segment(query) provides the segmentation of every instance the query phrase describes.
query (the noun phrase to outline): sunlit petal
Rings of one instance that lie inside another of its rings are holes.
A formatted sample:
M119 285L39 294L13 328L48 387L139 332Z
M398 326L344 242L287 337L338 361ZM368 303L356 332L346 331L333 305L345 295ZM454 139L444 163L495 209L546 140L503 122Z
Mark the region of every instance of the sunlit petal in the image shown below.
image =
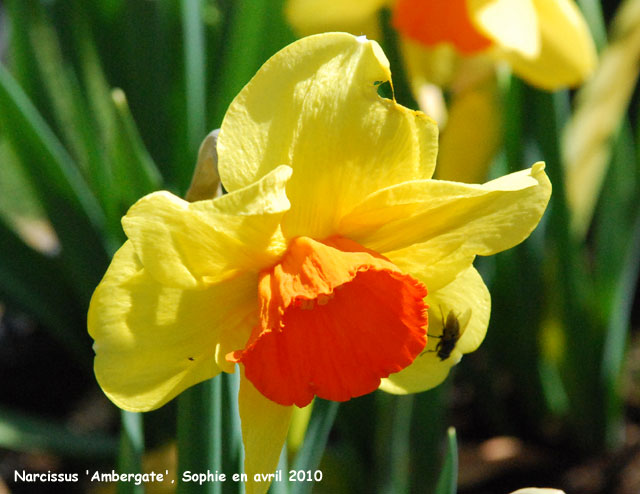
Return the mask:
M248 338L256 312L255 277L239 277L203 290L191 291L165 287L157 283L142 266L131 243L127 242L116 254L103 280L94 293L91 301L88 319L89 334L95 339L95 371L98 382L106 394L121 408L136 411L145 411L159 407L190 386L214 376L222 370L217 364L216 359L227 371L233 367L219 357Z
M238 399L242 433L245 453L244 471L249 480L245 485L247 494L264 494L268 490L270 483L266 480L258 482L254 482L254 475L267 475L275 472L281 451L285 442L291 418L293 407L280 405L270 400L257 391L250 382L242 374Z
M286 188L292 207L281 223L286 238L302 235L323 239L333 234L340 218L368 194L388 185L418 178L430 178L434 169L437 146L437 127L430 119L377 95L377 84L390 79L389 63L376 42L344 34L333 33L305 38L279 52L266 63L232 103L224 119L218 143L220 173L224 186L229 190L235 190L259 178L283 162L293 168L293 175Z
M475 185L433 180L415 181L386 188L371 195L344 217L339 229L340 234L353 239L361 244L378 252L386 253L420 243L432 242L436 260L455 254L465 257L470 254L491 255L514 246L526 238L537 225L547 205L551 192L551 185L544 171L544 163L538 163L531 168L505 176L482 185Z
M429 340L424 352L407 368L383 380L380 389L392 393L401 394L419 392L435 387L445 379L451 367L459 362L463 354L475 351L484 338L489 321L490 309L490 295L480 276L473 267L461 272L454 281L438 290L429 293L426 300L429 305ZM451 310L459 321L461 336L448 356L443 361L437 353L438 337L442 334L443 316L445 320ZM420 280L425 278L419 273L414 273Z
M132 206L122 221L125 232L135 248L137 254L148 273L165 286L184 288L203 287L232 276L237 272L251 270L258 271L274 262L285 248L280 233L279 224L289 204L284 191L285 184L290 175L290 168L279 167L260 181L245 188L213 200L190 203L167 192L159 192L147 195Z

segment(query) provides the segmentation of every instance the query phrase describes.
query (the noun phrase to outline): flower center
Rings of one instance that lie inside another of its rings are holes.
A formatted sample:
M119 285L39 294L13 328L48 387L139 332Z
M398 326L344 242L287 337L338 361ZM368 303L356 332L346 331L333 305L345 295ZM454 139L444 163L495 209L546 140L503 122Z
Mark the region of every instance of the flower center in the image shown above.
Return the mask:
M467 0L398 0L394 13L394 26L406 36L419 42L430 46L445 42L452 43L461 53L470 54L486 49L493 43L475 29L469 16L467 5Z
M381 255L345 238L335 237L319 242L306 237L297 237L291 241L287 251L277 265L261 273L259 283L260 319L244 349L230 353L226 359L244 364L245 375L263 395L280 404L306 406L315 396L340 402L375 391L381 379L410 365L425 347L427 335L427 305L423 302L427 292L424 285L410 276L402 273L395 265Z

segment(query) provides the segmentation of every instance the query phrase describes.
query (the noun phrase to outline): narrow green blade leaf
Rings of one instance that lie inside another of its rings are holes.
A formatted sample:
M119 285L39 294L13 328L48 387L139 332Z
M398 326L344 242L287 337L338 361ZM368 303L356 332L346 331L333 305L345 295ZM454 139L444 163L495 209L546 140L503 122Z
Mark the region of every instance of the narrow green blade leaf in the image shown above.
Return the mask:
M37 192L60 240L66 268L80 296L86 301L101 276L107 261L106 250L111 248L110 239L99 236L104 232L105 218L100 206L72 159L8 71L0 64L0 128L10 140L23 165L24 170Z
M90 368L91 357L87 342L80 339L74 329L84 328L86 314L69 295L71 288L65 281L59 260L50 258L30 248L0 218L0 299L34 316L46 329L50 330L55 338L76 357L78 361ZM42 280L56 280L56 283L45 282Z
M269 0L236 0L232 3L229 35L224 46L226 47L223 58L218 69L219 78L216 84L217 92L213 114L213 128L219 127L228 106L236 95L255 73L263 61L263 53L264 33L268 32L265 28L268 12L271 7Z
M447 451L444 462L438 482L436 486L435 494L456 494L457 490L458 466L458 454L455 428L451 427L447 431Z
M113 154L115 175L116 173L115 186L122 200L124 200L127 207L142 196L160 188L162 181L162 177L153 160L149 154L138 132L137 127L130 112L125 95L121 90L115 88L112 92L112 99L115 110L115 120L116 126L114 140L114 149Z
M205 94L206 64L204 30L201 15L204 3L200 0L180 0L184 46L185 93L186 99L187 148L190 162L194 162L200 143L206 134L206 99ZM189 182L190 174L187 169L179 181L186 186Z
M12 140L16 144L16 149L23 148L30 148L34 154L41 158L38 164L42 165L42 169L32 172L31 176L44 175L49 182L49 187L54 188L82 212L93 226L97 228L101 227L104 219L101 209L72 159L8 71L4 66L0 65L0 120L1 128Z
M80 434L63 425L5 408L0 408L0 448L23 452L44 451L58 455L64 458L105 460L114 459L117 451L117 439L106 435L97 433L87 434Z

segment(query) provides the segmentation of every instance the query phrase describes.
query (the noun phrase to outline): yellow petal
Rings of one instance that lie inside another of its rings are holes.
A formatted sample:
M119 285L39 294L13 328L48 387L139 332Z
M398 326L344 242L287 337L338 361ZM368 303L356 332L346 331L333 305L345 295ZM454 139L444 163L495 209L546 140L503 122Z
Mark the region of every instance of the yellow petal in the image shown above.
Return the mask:
M116 254L102 281L94 292L90 305L88 319L89 333L95 341L95 374L100 385L109 398L119 407L134 411L146 411L159 407L190 386L216 375L222 370L216 363L217 354L220 362L224 362L224 355L246 341L255 322L257 307L257 277L246 275L203 290L190 291L160 286L142 267L131 242L126 242Z
M567 86L575 86L584 81L595 69L597 58L595 46L587 25L578 8L572 0L532 0L538 16L541 41L539 54L533 58L525 57L514 51L508 51L504 55L516 74L534 85L551 90Z
M390 3L389 0L287 0L285 7L285 15L288 21L295 29L298 34L302 36L324 32L339 31L352 33L358 35L364 34L373 38L377 38L378 30L378 12L381 8Z
M263 494L268 490L270 483L266 481L254 482L254 475L275 473L281 451L285 442L293 408L280 405L266 398L246 379L242 373L238 400L242 434L245 452L244 470L248 478L246 489L246 494Z
M387 185L420 178L430 178L433 172L437 147L437 126L421 113L412 111L377 95L377 83L390 80L389 63L376 42L342 33L330 33L308 37L290 45L271 58L233 101L223 121L218 143L220 176L227 190L235 190L259 178L281 163L291 166L294 173L286 188L291 208L283 219L283 232L287 238L303 235L322 239L333 234L340 217L370 193Z
M460 273L454 281L438 290L430 292L426 299L429 306L429 339L424 353L420 356L407 368L383 380L380 389L391 393L400 394L419 392L435 387L445 379L451 367L459 362L463 354L476 350L484 338L489 321L490 309L490 295L483 281L475 269L472 267ZM442 313L446 319L449 311L453 311L460 323L461 336L448 358L441 360L436 351L436 346L440 340L434 336L442 334ZM427 282L420 273L412 273L415 277Z
M491 255L512 247L525 239L537 225L545 209L551 194L551 185L544 171L544 163L539 162L530 169L510 174L482 185L475 185L433 180L414 181L387 188L372 194L343 218L338 233L380 253L386 253L420 243L429 243L436 260L443 259L448 256Z
M181 288L202 287L230 277L239 271L252 270L257 271L272 264L285 249L279 230L279 223L288 206L284 188L291 171L288 167L282 166L275 169L260 181L245 188L213 200L190 203L167 192L156 192L144 197L132 206L122 221L125 230L146 270L161 284Z
M493 76L487 81L454 95L452 100L446 127L441 135L438 162L436 170L437 178L468 183L479 183L486 179L489 167L500 145L502 132L501 123L500 100L496 80Z
M472 266L475 256L472 252L456 249L451 250L443 249L436 241L416 244L402 249L386 252L385 256L404 273L421 273L421 277L428 281L427 288L429 293L450 283L457 277L460 272L465 270Z
M532 0L467 0L470 17L475 27L484 35L490 39L499 47L517 53L522 57L530 59L538 55L540 48L540 37L537 13Z

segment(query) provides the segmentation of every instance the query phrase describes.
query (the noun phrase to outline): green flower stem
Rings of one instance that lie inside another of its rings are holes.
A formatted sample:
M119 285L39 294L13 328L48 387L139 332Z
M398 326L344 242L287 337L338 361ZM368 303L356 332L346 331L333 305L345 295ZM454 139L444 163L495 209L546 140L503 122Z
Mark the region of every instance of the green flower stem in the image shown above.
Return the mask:
M282 481L278 482L272 482L270 489L269 494L289 494L288 474L289 470L287 444L286 441L282 449L277 468L278 471L282 472Z
M237 368L235 373L231 374L224 373L221 377L223 378L223 393L222 398L223 402L222 413L223 443L222 447L224 454L222 457L222 463L223 471L228 475L243 472L244 453L242 439L241 426L239 414L238 399L240 380L240 370ZM223 485L223 492L237 492L232 485Z
M221 494L223 482L207 482L201 485L194 482L181 482L182 475L187 471L194 473L204 473L208 472L222 474L222 422L221 418L222 376L216 377L185 390L178 398L178 428L177 433L178 455L178 492L182 494L200 493L211 494Z
M143 417L141 413L128 412L123 410L121 413L121 429L120 446L118 460L118 473L142 473L142 457L144 449ZM132 482L119 482L117 488L117 494L140 494L144 493L144 485L136 485Z
M413 418L410 438L411 444L411 465L410 472L411 478L410 485L414 488L420 486L419 492L432 492L440 475L439 466L442 460L441 455L442 436L448 421L446 403L452 387L452 379L450 375L444 382L435 388L415 395L413 406Z
M389 494L407 492L409 487L410 457L410 443L411 423L414 401L414 395L392 395L385 393L378 393L376 402L380 403L379 412L382 422L378 428L377 447L377 469L382 478L379 481L380 493Z
M336 416L339 405L339 403L318 398L315 398L313 409L305 438L301 448L296 457L294 462L293 469L314 472L318 467L322 458L332 426ZM291 485L290 494L305 494L310 492L313 486L313 482L296 482Z

